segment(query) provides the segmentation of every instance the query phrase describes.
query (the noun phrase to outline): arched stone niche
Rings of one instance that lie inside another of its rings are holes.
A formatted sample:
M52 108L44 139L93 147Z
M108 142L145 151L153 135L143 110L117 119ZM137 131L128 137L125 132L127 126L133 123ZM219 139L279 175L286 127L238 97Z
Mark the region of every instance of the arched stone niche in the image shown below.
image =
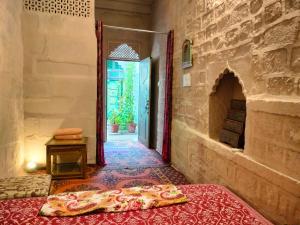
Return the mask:
M215 82L209 97L209 137L218 141L219 141L221 133L225 128L231 132L234 132L229 128L227 127L229 122L229 126L233 126L233 131L236 127L235 119L232 119L232 111L239 111L238 106L233 106L232 103L233 100L238 103L240 102L244 104L242 111L246 112L246 98L245 91L243 87L242 83L238 77L233 72L226 68L223 73L221 73ZM237 121L243 123L243 128L240 129L242 133L240 138L243 138L239 141L243 142L238 145L239 149L244 147L244 133L246 124L244 119L244 121Z

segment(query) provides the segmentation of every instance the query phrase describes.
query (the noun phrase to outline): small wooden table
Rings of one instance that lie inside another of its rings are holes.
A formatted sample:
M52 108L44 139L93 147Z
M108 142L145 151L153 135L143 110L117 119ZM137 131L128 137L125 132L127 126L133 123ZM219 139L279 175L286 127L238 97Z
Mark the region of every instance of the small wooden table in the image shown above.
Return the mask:
M52 175L52 179L57 179L80 178L85 178L85 173L87 161L87 144L89 138L85 137L80 140L57 140L53 138L46 143L47 154L46 165L47 173Z

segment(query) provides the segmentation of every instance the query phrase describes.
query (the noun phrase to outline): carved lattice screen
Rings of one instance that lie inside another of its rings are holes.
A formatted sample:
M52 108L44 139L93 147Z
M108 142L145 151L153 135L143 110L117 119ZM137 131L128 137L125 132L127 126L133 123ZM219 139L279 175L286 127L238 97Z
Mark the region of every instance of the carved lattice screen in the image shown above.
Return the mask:
M139 51L139 45L137 44L131 44L129 45L125 43L119 44L121 43L109 43L109 50L108 54L110 59L128 60L133 61L139 61L139 54L135 51Z
M60 14L73 16L82 17L90 17L91 15L91 0L23 0L24 4L24 9L28 11L45 12L43 13Z

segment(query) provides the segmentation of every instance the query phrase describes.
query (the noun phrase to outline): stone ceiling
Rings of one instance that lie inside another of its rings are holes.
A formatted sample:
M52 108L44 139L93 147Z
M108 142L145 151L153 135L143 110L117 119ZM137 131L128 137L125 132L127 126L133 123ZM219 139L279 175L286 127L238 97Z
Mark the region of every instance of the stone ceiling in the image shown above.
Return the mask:
M151 14L152 9L152 5L154 1L154 0L105 0L95 0L95 8L98 9L106 10L110 10L128 13L144 14L148 15Z

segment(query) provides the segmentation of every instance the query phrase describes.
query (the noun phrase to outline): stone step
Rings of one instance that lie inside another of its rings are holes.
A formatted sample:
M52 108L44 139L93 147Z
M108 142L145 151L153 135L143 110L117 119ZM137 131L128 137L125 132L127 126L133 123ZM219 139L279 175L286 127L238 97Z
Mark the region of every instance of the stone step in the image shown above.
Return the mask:
M222 142L228 144L233 147L236 148L240 147L239 146L240 140L241 135L237 133L224 129L222 129L220 133L220 142Z
M232 99L231 102L231 109L237 110L246 111L246 101L244 100Z
M227 119L225 119L225 122L223 128L227 130L232 131L236 133L241 134L244 132L244 124L243 122Z
M229 110L227 118L228 119L236 121L239 121L244 123L246 118L246 111L236 110Z

